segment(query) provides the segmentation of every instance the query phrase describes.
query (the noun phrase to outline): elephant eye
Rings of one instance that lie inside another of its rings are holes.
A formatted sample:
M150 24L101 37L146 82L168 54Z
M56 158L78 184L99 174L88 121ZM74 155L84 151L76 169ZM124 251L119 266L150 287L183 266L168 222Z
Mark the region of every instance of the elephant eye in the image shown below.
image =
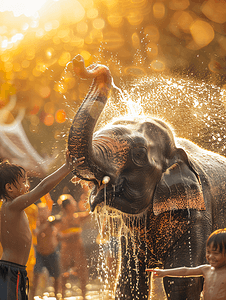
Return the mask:
M133 148L132 151L132 159L135 164L139 166L143 166L143 165L147 164L147 149L143 147L139 147L141 148Z

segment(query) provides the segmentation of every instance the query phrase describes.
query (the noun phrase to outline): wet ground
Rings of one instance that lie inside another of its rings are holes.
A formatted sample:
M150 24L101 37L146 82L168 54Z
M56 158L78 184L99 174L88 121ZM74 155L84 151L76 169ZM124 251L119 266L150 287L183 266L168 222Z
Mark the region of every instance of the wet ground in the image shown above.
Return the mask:
M66 285L67 288L65 300L115 300L112 294L104 284L98 279L91 280L86 287L86 299L83 299L78 279L76 278L71 278ZM37 294L40 296L35 296L35 300L45 299L48 300L56 300L60 299L61 294L57 299L55 296L53 284L49 278L43 273L40 283L41 281ZM153 286L151 294L151 300L167 300L164 292L162 286L162 279L155 279L153 282Z
M76 278L74 279L72 278L66 285L67 289L66 296L64 300L114 300L114 298L111 293L103 283L101 283L99 279L92 280L86 287L86 297L87 298L83 299L80 287L79 286L79 282ZM59 298L55 298L54 289L51 280L42 275L42 283L38 291L39 296L37 296L33 299L38 300L59 300L59 299L63 300L59 294ZM162 280L161 278L157 278L152 281L152 285L151 296L150 300L168 300L163 289ZM46 285L44 288L43 284ZM199 299L202 300L202 298Z
M86 286L86 297L87 298L83 299L82 294L82 292L80 288L79 280L76 278L72 278L67 282L66 286L67 290L66 291L66 296L64 300L112 300L114 299L110 292L102 282L98 279L91 280ZM39 295L34 297L35 300L45 299L48 300L56 300L62 299L60 294L56 295L58 296L57 299L54 292L53 283L44 273L41 277L40 284L36 294Z

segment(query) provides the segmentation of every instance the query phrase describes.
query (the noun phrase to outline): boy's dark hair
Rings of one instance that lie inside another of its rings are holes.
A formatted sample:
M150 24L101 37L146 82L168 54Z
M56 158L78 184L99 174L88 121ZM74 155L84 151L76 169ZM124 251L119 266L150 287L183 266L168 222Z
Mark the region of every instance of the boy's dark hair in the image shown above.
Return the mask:
M20 177L24 177L26 172L23 167L13 164L12 164L7 160L0 163L0 199L6 197L7 195L5 188L5 186L7 183L15 185L16 182L18 182L18 178Z
M226 254L226 228L223 229L220 229L215 231L211 234L207 240L207 246L211 246L209 245L213 244L213 248L214 248L220 251L220 253Z

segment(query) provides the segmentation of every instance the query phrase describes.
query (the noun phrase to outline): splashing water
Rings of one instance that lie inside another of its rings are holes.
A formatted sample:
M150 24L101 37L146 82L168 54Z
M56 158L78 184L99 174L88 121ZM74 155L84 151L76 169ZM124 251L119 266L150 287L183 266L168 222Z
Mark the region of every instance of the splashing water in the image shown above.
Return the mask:
M98 121L97 130L104 126L115 119L122 118L146 118L149 116L155 116L169 123L174 129L177 136L188 138L202 147L208 150L214 151L220 154L226 154L226 146L224 143L225 136L226 104L226 92L225 87L220 87L215 84L207 83L203 81L197 81L190 77L177 77L158 75L140 77L132 80L121 78L120 88L112 81L112 94L107 103L103 112ZM72 62L69 62L65 68L61 80L67 77L67 73L72 72L73 74ZM69 97L64 95L65 100ZM72 105L67 105L72 109Z
M133 100L130 95L125 89L123 94L123 92L122 89L118 88L114 83L112 80L112 87L119 91L120 98L121 102L125 104L127 107L127 113L128 117L136 118L142 116L144 117L144 113L143 108L141 104L141 99L140 97L137 101L133 101Z
M105 289L105 293L107 289L110 296L111 294L114 300L114 288L117 280L116 273L119 272L121 258L119 254L121 250L121 237L124 236L126 249L128 250L131 245L128 240L130 240L132 244L132 253L128 252L128 283L132 292L134 299L139 299L139 293L137 296L137 291L139 284L139 267L138 269L139 262L138 257L142 241L137 234L137 232L141 231L142 225L145 229L144 236L146 240L146 227L147 217L146 212L136 216L126 214L118 211L103 204L102 206L97 207L95 213L95 218L98 225L101 242L99 246L99 275L104 285ZM114 259L114 265L113 269L110 269L106 260L106 246L111 247L113 242L114 247L110 249L107 255ZM132 274L134 270L136 273L136 285L133 284L132 280ZM131 268L129 262L132 258L135 262L135 269ZM148 262L146 254L145 262L146 267ZM138 237L139 243L135 242ZM147 254L147 244L145 250ZM114 252L117 247L117 253ZM113 272L112 270L116 270L118 272ZM102 297L104 297L103 293Z
M189 139L202 147L220 154L226 154L224 145L226 112L225 108L226 102L226 93L224 89L212 84L208 84L204 82L197 82L190 78L173 78L169 76L147 76L122 84L123 88L119 88L112 82L113 91L100 118L98 119L97 129L104 126L115 118L146 118L153 115L166 121L173 127L176 135L182 137ZM147 215L135 216L130 216L108 208L104 204L96 211L95 216L98 226L100 234L100 251L98 267L101 281L103 281L105 290L112 288L112 281L116 280L112 275L107 265L105 258L106 235L108 237L107 242L113 237L117 239L119 252L121 247L119 236L126 236L126 248L128 245L128 240L131 239L133 247L133 257L138 258L139 246L133 241L137 234L136 228L140 229L141 225L146 224ZM188 229L188 254L190 258L190 265L193 266L192 247L190 237L190 232ZM138 267L138 260L135 259L135 268L137 275L137 285L139 280ZM104 186L104 203L107 200L106 183ZM117 269L121 260L116 256ZM131 290L135 292L136 286L131 286ZM109 255L113 256L112 248ZM103 232L103 224L105 224L105 229ZM68 64L65 71L69 70ZM189 221L189 211L188 213L188 223ZM132 270L129 270L130 274L132 274ZM146 249L147 255L147 245L145 245ZM131 227L131 231L127 230Z
M209 83L203 82L197 82L189 77L179 78L173 78L169 76L146 76L132 81L127 81L121 84L122 88L118 88L114 83L112 94L108 101L102 114L98 121L97 128L99 129L115 119L124 118L148 118L148 116L154 116L167 122L174 130L176 136L186 138L196 143L203 148L222 154L226 154L226 145L223 143L226 137L225 132L226 127L225 123L226 117L226 93L225 89Z

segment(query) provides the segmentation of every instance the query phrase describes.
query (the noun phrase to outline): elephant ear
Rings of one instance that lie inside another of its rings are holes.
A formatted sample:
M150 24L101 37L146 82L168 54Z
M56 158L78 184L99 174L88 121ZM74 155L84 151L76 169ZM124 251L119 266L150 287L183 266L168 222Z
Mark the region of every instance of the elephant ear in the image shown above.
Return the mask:
M156 188L153 201L153 210L155 215L168 211L172 210L183 209L187 209L206 210L205 206L202 189L201 183L198 174L194 168L188 160L187 155L184 150L179 148L177 150L172 163L168 169L164 172L161 179Z

